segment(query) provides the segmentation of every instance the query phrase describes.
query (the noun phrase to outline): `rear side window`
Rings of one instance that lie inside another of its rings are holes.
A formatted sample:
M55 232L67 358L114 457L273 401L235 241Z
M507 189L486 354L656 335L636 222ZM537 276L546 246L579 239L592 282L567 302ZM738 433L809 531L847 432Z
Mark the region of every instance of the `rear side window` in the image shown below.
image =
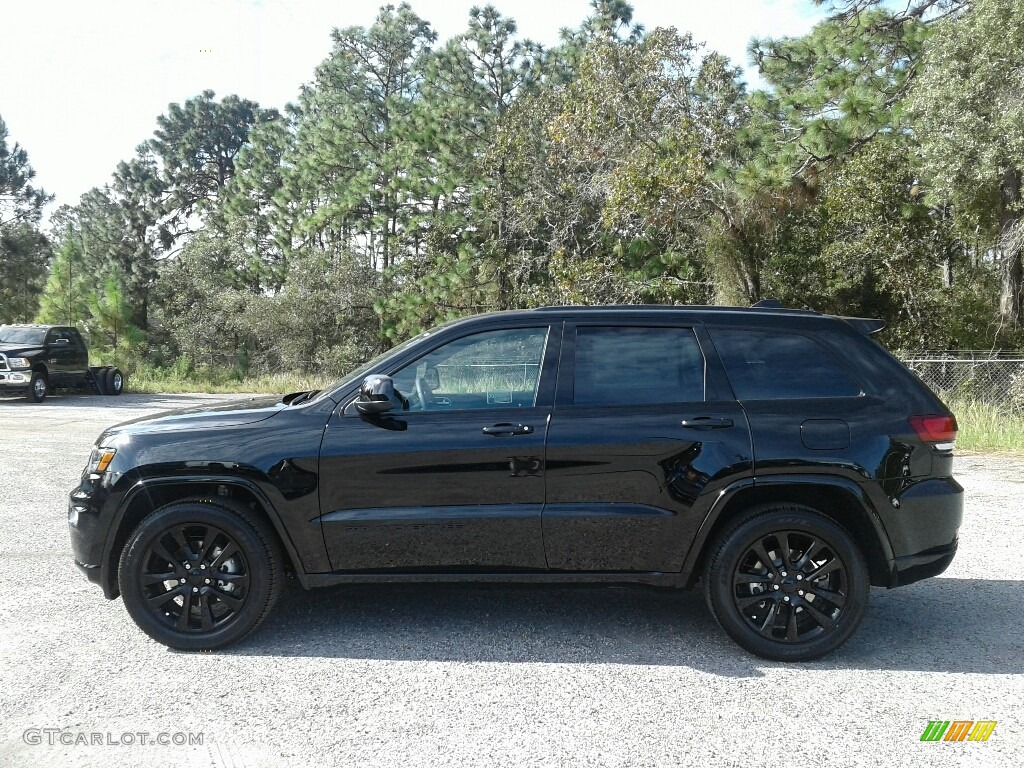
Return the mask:
M630 405L704 401L704 359L692 330L687 328L655 327L584 327L577 328L576 334L573 403L579 405Z
M798 334L725 329L710 329L716 347L722 359L736 396L741 400L841 397L857 396L861 394L861 388L842 367L830 351L809 337Z

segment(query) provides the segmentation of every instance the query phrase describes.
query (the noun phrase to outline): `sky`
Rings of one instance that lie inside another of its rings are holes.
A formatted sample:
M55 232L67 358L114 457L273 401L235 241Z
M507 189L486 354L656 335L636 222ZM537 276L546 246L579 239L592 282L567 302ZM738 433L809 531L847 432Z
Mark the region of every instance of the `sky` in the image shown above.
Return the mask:
M57 196L50 210L63 203L74 204L85 190L107 183L118 161L132 157L136 146L149 138L170 103L180 103L209 87L220 97L233 93L277 109L296 99L300 85L311 80L315 67L329 54L332 28L371 24L381 3L336 0L4 0L0 16L0 116L6 121L10 137L26 148L38 185ZM650 29L673 26L722 53L741 66L747 66L746 47L750 38L804 34L824 14L808 0L632 0L635 21ZM577 26L589 14L589 0L491 0L502 13L516 19L520 34L549 46L557 42L559 28ZM469 9L487 0L410 0L414 11L433 25L440 43L465 29ZM748 71L748 81L756 82L756 72Z

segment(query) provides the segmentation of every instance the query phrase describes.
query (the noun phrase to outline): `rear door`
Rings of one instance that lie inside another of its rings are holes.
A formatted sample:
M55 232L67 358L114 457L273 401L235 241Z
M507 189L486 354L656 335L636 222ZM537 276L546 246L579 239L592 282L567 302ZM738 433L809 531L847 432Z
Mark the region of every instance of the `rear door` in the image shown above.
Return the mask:
M750 432L743 410L732 397L719 362L705 353L707 334L699 324L635 321L568 323L564 334L555 408L551 418L546 449L547 500L542 517L547 566L554 570L596 572L680 572L685 554L718 489L752 472Z

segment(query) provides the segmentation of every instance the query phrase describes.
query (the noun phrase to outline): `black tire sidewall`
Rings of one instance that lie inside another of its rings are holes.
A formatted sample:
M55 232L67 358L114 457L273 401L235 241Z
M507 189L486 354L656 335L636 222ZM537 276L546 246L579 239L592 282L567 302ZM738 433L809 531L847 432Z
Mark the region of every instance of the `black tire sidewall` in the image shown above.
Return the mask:
M94 385L96 390L99 395L104 396L107 394L106 385L106 367L99 367L92 370L92 376Z
M169 647L181 650L205 650L223 647L241 639L260 623L269 609L273 595L271 569L279 566L270 560L275 556L262 537L246 522L229 510L211 503L195 501L172 504L153 513L143 520L133 532L122 552L118 570L119 588L127 610L135 623L151 638ZM181 633L163 623L153 615L145 604L145 597L138 581L146 551L156 537L169 528L188 523L215 525L233 538L242 551L249 573L249 588L243 608L228 625L209 634Z
M112 396L117 396L121 394L123 390L124 379L123 375L118 368L112 367L107 370L105 377L105 386L106 394ZM115 386L115 377L121 376L121 386L119 387Z
M27 397L31 402L40 403L50 394L50 389L46 375L40 371L35 371L31 376L27 393ZM37 397L35 387L37 380L42 380L44 384L44 391L42 397Z
M870 587L868 571L864 558L851 535L833 521L809 508L786 505L762 508L747 517L720 539L706 574L706 596L714 617L730 637L747 651L764 658L779 661L806 661L828 654L842 645L855 631L866 610ZM802 531L824 539L845 564L848 582L847 602L836 624L822 635L809 641L790 644L767 639L751 627L735 605L733 597L733 573L738 561L755 540L781 530Z

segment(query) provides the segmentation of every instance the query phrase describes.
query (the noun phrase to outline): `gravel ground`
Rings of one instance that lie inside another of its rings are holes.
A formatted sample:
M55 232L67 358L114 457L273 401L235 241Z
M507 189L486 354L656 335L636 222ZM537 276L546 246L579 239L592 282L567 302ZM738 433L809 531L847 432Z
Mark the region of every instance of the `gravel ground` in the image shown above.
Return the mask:
M242 644L211 655L170 652L135 629L119 601L108 602L71 564L64 506L96 436L106 426L144 413L230 399L220 396L124 396L117 399L81 396L54 397L37 407L16 399L0 400L3 502L0 506L0 628L0 765L409 766L780 766L815 765L1020 766L1024 744L1024 599L1020 550L1024 534L1024 459L967 455L957 460L958 477L967 489L967 511L959 556L944 576L894 591L876 589L862 628L844 648L827 659L801 665L770 663L745 654L716 628L699 595L628 588L405 586L352 587L307 593L292 586L267 622ZM984 743L921 743L919 737L929 719L998 720L993 736ZM140 745L141 734L202 733L202 745Z

